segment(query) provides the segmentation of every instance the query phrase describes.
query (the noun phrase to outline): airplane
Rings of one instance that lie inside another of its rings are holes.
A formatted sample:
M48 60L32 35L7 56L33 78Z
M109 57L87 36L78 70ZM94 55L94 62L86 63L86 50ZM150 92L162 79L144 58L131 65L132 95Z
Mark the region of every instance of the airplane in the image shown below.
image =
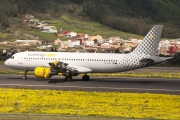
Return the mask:
M68 82L72 80L72 77L76 76L80 74L85 74L81 77L83 81L87 81L91 78L86 74L91 73L109 73L122 72L141 68L146 67L165 62L167 58L157 56L157 50L163 27L163 25L156 25L152 27L152 28L144 38L142 42L131 52L127 54L107 53L90 53L56 52L52 52L30 51L17 53L13 55L8 59L5 61L5 65L10 68L20 70L24 70L24 75L21 79L27 79L27 72L30 71L34 71L35 76L38 78L49 78L53 76L54 75L58 75L58 73L62 73L65 77L65 81Z

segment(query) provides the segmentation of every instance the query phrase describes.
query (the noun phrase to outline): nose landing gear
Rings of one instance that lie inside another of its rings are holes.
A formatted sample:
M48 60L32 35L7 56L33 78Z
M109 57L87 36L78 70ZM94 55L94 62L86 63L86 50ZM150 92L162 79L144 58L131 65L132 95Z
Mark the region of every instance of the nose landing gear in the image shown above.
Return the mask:
M28 79L27 78L27 74L28 70L24 70L24 76L21 78L24 80Z

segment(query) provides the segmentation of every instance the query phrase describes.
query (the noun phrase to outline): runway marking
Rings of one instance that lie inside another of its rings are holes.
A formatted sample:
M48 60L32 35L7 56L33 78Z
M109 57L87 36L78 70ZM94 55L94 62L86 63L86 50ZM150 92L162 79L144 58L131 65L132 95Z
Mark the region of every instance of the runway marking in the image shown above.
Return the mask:
M160 91L175 92L180 92L180 90L176 90L166 89L151 89L137 88L120 88L106 87L91 87L77 86L59 86L45 85L32 85L18 84L0 84L0 86L18 86L33 87L45 87L60 88L79 88L94 89L105 89L120 90L136 90L147 91L145 90L151 91L155 91L159 90Z

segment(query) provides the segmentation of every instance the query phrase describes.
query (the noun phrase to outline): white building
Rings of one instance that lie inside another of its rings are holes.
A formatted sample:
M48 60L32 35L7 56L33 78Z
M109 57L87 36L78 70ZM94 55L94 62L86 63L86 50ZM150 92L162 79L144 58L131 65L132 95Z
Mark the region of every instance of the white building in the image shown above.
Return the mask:
M116 37L111 37L108 39L115 41L120 40L120 37L114 36Z
M56 29L56 27L54 26L43 26L42 30L43 29Z
M94 41L85 41L85 45L94 45Z
M42 31L40 32L49 33L57 33L57 30L55 29L45 29Z
M42 45L42 42L39 40L17 40L13 42L15 43L13 44L23 46L38 45Z
M169 42L171 41L166 40L164 41L160 41L159 43L159 47L162 47L168 49L171 43Z
M78 40L79 41L74 41L68 40L68 47L74 47L76 45L80 45L80 41Z
M69 37L76 37L77 35L77 33L75 32L70 32L69 35Z
M88 34L85 34L84 38L86 39L90 36Z

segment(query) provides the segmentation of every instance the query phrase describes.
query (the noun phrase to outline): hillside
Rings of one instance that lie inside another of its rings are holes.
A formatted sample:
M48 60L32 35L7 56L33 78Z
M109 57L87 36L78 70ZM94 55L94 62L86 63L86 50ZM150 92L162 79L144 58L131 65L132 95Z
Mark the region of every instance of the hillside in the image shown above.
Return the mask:
M51 20L60 21L60 25L56 24L59 28L65 25L67 29L71 28L76 30L78 32L86 32L95 33L102 32L102 35L108 36L108 32L114 29L125 32L130 33L141 35L145 35L154 24L163 24L164 26L162 37L167 38L179 38L180 28L180 0L135 0L137 1L131 0L96 0L25 0L27 1L21 0L1 0L0 3L1 4L0 11L1 16L0 17L0 29L1 27L0 37L1 39L8 38L10 33L15 30L23 31L27 31L29 35L32 34L31 29L24 25L19 21L15 18L21 18L21 14L28 13L35 15L38 19L45 20ZM120 32L116 32L112 35L118 36ZM68 19L64 19L64 16L68 16ZM100 28L107 28L104 30ZM95 29L99 29L98 31ZM124 35L126 36L130 34Z

